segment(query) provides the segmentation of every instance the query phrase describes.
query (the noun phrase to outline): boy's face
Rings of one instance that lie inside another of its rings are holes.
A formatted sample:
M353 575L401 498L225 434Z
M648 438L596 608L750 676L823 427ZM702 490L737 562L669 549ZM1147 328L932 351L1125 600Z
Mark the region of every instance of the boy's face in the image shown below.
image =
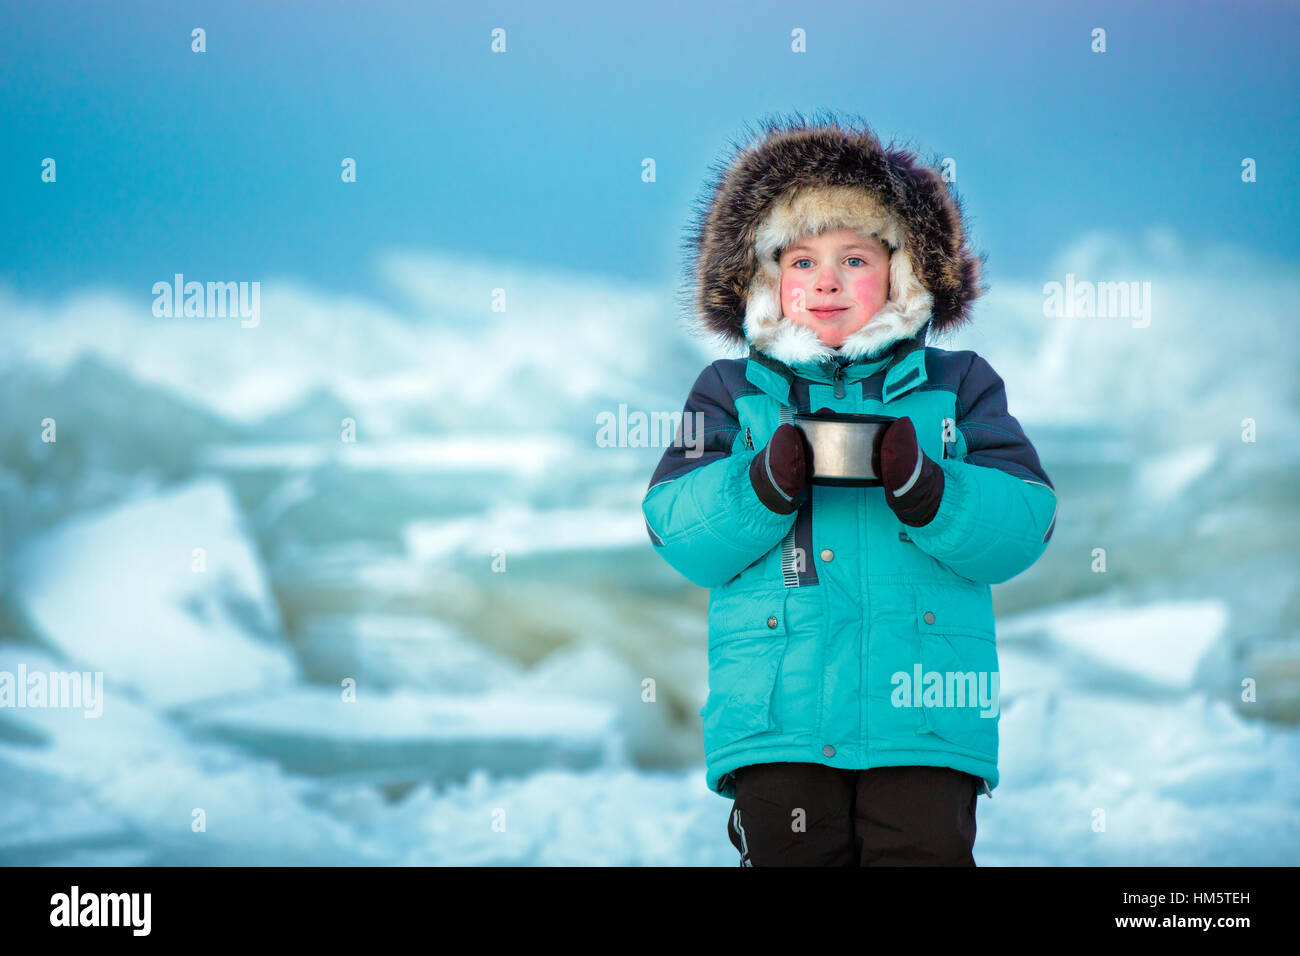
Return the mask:
M849 229L841 229L803 238L780 252L779 262L781 277L781 302L784 316L795 323L812 327L827 346L838 348L848 335L865 326L888 300L890 253L884 242Z

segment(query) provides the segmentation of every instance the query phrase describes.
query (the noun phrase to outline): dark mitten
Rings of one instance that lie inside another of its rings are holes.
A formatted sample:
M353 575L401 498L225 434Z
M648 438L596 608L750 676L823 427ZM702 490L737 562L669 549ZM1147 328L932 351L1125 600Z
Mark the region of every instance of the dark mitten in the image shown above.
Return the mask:
M937 512L943 495L945 475L940 465L920 450L912 420L903 416L880 431L872 461L876 472L883 481L886 502L904 524L916 527L928 524Z
M779 514L788 514L797 510L806 498L811 472L812 452L803 433L793 425L786 423L778 426L766 446L754 456L749 471L751 482L761 502L770 510Z

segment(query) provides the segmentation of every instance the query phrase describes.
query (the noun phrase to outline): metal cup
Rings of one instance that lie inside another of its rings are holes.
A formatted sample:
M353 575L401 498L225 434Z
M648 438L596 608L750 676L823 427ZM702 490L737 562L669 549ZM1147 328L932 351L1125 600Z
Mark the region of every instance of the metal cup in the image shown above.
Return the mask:
M813 454L812 483L827 485L878 486L883 483L873 468L873 453L880 431L898 418L887 416L863 414L824 412L817 414L794 414L792 423L806 435Z

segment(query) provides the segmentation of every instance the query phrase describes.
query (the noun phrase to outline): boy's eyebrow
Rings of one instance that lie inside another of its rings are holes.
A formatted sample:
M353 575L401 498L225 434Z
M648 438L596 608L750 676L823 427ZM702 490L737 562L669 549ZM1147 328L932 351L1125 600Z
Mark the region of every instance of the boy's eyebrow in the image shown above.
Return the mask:
M865 242L859 240L845 243L843 243L838 247L841 252L851 249L859 249L873 251L878 251L877 247ZM808 252L812 251L809 247L801 243L797 243L786 248L781 255L791 252L798 251L803 251Z

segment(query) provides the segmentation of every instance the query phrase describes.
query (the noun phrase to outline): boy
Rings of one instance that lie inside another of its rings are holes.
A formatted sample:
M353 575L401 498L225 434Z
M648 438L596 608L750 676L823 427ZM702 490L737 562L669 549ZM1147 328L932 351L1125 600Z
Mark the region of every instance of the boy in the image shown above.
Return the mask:
M746 358L715 361L701 373L686 402L684 422L703 420L702 439L666 449L642 506L652 544L670 565L709 593L709 692L702 713L707 786L733 802L727 830L745 865L973 865L976 798L997 786L997 658L990 586L1028 569L1045 549L1055 524L1056 494L1029 439L1009 411L1001 377L976 353L925 346L926 332L946 332L965 324L979 288L981 262L969 250L960 204L937 173L904 149L883 146L868 127L775 120L720 171L693 227L692 270L700 326L749 351ZM814 483L817 461L795 414L873 415L887 420L873 435L871 481Z

